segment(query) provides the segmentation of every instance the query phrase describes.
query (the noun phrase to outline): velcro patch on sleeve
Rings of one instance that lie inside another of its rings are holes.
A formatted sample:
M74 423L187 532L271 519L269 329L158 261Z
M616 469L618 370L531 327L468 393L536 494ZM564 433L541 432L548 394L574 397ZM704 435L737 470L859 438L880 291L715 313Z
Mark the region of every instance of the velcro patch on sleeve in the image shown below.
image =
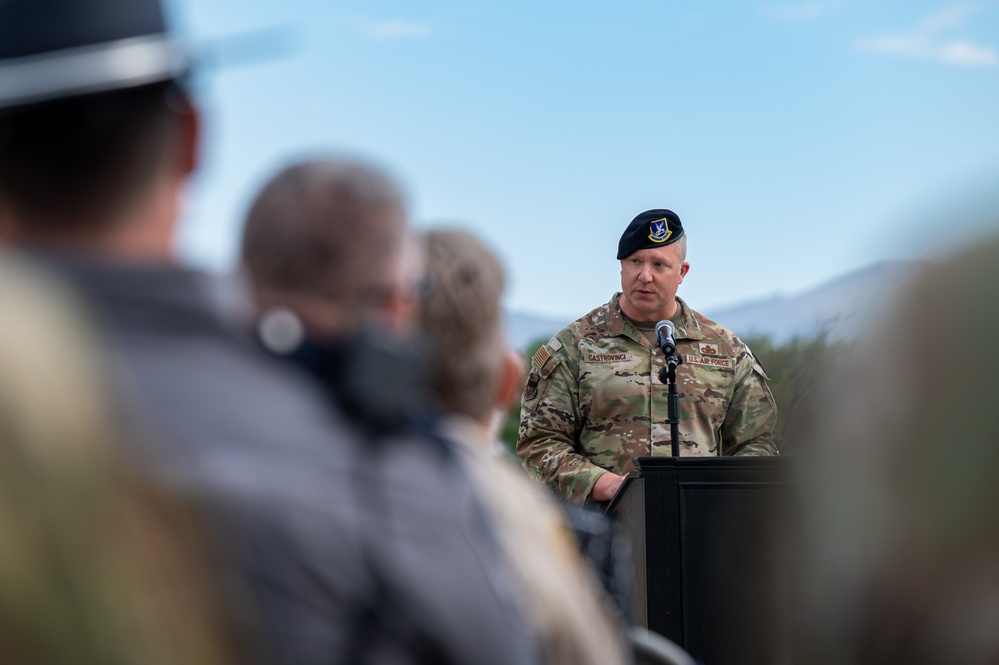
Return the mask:
M533 400L537 395L538 390L538 385L540 378L537 372L531 372L525 387L525 396L527 400Z
M537 369L541 370L544 366L552 356L552 355L547 346L541 346L534 355L532 360Z

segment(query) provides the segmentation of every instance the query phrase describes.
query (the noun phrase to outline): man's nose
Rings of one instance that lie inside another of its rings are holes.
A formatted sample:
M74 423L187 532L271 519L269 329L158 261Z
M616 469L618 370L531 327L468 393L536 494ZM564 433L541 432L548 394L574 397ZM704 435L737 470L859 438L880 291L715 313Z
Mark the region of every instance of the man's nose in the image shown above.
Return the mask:
M644 282L652 281L651 269L648 265L644 265L641 269L639 275L639 279Z

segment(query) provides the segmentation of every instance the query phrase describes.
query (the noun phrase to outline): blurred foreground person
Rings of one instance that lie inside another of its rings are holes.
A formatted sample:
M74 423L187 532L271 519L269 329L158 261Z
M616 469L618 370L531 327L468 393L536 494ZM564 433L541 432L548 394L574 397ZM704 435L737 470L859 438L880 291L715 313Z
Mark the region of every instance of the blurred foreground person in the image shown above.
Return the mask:
M198 500L232 557L233 584L247 584L254 602L228 608L260 617L267 649L255 655L288 664L381 662L402 663L533 662L516 617L503 612L502 593L481 581L492 562L484 533L460 482L436 473L439 463L421 448L398 446L390 472L371 461L367 435L341 415L310 377L267 355L243 331L249 306L234 283L174 266L171 245L182 191L197 162L198 114L180 82L189 64L166 31L157 0L11 0L0 4L0 234L32 251L71 280L95 312L114 348L114 363L143 428L142 447L132 451L138 468L175 493ZM436 549L435 574L424 574L422 542L455 544L456 550ZM374 504L358 491L368 488L385 503ZM379 493L387 485L406 498Z
M503 552L513 564L523 591L521 601L544 643L549 662L565 664L606 664L626 662L621 629L607 612L608 606L596 579L579 554L558 506L515 463L491 454L499 416L519 396L523 378L519 353L505 347L500 304L505 279L497 258L472 235L459 231L432 231L422 237L426 267L426 281L420 308L420 328L431 354L429 373L433 392L447 416L440 425L444 434L462 451L495 519Z
M829 381L807 448L802 449L807 472L800 484L801 530L793 540L788 560L799 562L792 615L796 638L794 662L821 665L863 665L959 663L965 665L999 663L999 388L999 358L988 340L999 328L999 240L994 239L926 271L905 293L887 324L872 331Z
M514 579L509 575L473 485L454 450L428 429L419 354L409 336L418 296L419 260L408 231L404 198L398 186L380 170L353 160L319 158L290 165L274 176L257 195L248 214L243 236L243 257L260 310L260 337L264 345L325 388L332 409L342 410L369 440L356 469L328 481L356 490L353 500L362 503L367 524L361 541L369 574L378 584L370 597L356 599L365 612L353 630L358 633L358 654L398 658L385 640L405 636L405 643L425 663L530 663L540 655L513 597Z
M0 259L0 382L0 632L0 662L11 665L216 665L240 662L221 612L220 588L190 516L178 506L135 482L118 460L124 425L114 412L95 340L74 303L37 272L6 254Z

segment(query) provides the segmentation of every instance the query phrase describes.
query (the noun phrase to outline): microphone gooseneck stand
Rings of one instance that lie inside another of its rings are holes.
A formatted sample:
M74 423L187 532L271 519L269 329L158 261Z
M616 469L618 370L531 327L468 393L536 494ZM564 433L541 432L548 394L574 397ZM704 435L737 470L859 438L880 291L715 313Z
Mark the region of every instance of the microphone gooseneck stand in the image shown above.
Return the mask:
M671 447L671 456L677 459L680 455L679 448L679 399L676 384L676 367L684 362L681 354L673 353L666 356L666 366L659 369L659 380L668 386L667 423L670 427Z

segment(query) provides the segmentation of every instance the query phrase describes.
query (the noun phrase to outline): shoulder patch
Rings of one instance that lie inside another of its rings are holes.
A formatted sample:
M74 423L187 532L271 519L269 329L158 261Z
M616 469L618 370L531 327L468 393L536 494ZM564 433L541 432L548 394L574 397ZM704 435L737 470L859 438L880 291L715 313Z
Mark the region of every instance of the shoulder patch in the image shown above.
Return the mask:
M548 347L543 345L538 350L534 355L532 359L534 364L537 369L541 370L552 356L552 354L549 350Z
M532 371L529 376L525 389L525 396L527 400L533 400L537 395L537 389L540 378L537 372Z

